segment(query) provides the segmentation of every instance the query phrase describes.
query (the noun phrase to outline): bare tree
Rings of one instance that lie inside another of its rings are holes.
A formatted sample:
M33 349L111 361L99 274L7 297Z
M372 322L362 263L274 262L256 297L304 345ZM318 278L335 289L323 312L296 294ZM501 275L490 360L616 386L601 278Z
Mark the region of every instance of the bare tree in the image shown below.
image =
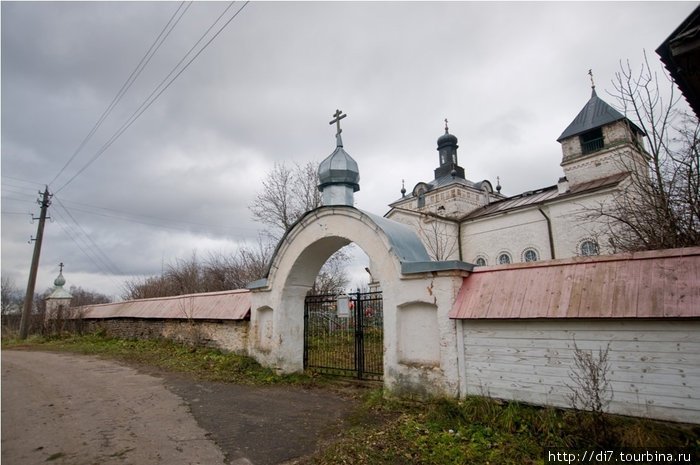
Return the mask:
M107 303L111 302L111 298L103 294L94 291L86 290L81 287L71 286L69 291L72 296L71 303L71 307L78 307L87 305Z
M418 220L419 232L425 246L432 259L439 261L446 260L458 250L457 236L449 231L447 224L434 217L427 216Z
M255 220L270 227L266 234L275 242L279 241L284 233L292 227L297 220L307 212L321 206L321 195L318 189L318 163L309 162L303 165L295 164L291 168L283 163L275 163L274 168L263 181L263 188L256 196L249 208ZM347 285L348 280L345 269L350 257L341 249L329 258L320 271L312 289L316 293L331 293L343 288Z
M275 163L273 169L263 181L263 188L256 196L249 208L255 220L262 223L271 228L267 232L275 240L279 240L284 233L305 213L321 205L321 197L318 188L318 164L310 162L304 165L296 164L291 168L283 163Z
M573 384L566 384L571 393L568 397L573 409L591 412L593 417L592 432L597 442L606 442L610 433L607 419L605 413L614 396L612 385L609 378L610 366L609 358L610 342L606 345L605 349L599 347L597 356L591 351L579 348L574 338L573 342L574 350L574 365L568 376ZM583 418L579 416L579 421Z
M220 291L245 288L247 284L264 276L271 254L271 247L265 244L261 238L256 246L241 246L235 254L211 253L206 261L201 261L193 251L189 259L176 259L174 263L167 266L164 272L159 276L144 277L126 281L122 298L127 299L139 299Z
M652 69L645 54L643 63L638 72L633 71L629 61L622 63L613 83L620 110L647 134L648 158L647 169L639 170L632 166L624 167L630 174L626 191L595 209L594 216L607 225L613 251L631 251L673 248L700 245L700 160L698 148L700 126L696 117L688 112L681 112L678 108L680 97L676 96L673 82L664 74L669 90L663 91L656 73Z
M23 304L24 297L22 292L16 285L13 280L6 276L2 276L0 285L1 297L1 306L2 326L12 331L18 330L20 321L21 311Z
M324 264L318 274L310 292L312 294L336 294L344 291L349 282L346 272L346 267L349 259L346 253L341 249L332 255Z

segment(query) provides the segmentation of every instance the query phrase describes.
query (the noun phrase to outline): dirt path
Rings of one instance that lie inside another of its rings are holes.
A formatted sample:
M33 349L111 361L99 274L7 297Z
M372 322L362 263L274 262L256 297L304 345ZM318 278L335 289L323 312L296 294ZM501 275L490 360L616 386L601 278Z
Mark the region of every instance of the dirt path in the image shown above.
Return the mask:
M87 356L2 350L2 462L15 465L48 463L59 464L199 464L270 465L288 462L313 452L321 439L338 430L341 420L354 406L353 402L324 391L282 387L261 388L195 381L184 376L173 375L153 376L113 362Z

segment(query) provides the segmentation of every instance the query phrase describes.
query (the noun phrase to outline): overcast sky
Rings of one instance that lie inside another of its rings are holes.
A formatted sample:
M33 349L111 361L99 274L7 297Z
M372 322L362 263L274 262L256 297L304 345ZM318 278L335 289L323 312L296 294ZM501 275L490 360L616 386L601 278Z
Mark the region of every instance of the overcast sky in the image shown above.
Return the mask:
M242 243L254 243L261 225L252 220L248 206L274 162L319 162L335 149L334 128L328 124L337 107L349 115L342 120L344 148L359 163L361 189L356 195L356 207L382 216L399 196L403 178L409 191L418 181L430 181L438 162L436 142L448 117L451 132L459 138L459 161L471 181L500 179L506 196L552 185L561 177L559 136L591 96L588 69L593 68L598 95L613 105L615 100L606 93L622 58L639 67L645 49L653 65L662 68L654 51L695 8L696 2L551 3L443 2L251 2L131 126L103 152L103 147L230 4L219 2L194 2L95 134L63 170L180 5L175 2L2 2L2 274L25 288L33 249L27 240L36 233L37 193L46 183L55 195L46 227L36 288L39 293L51 285L63 261L67 283L110 295L120 295L125 279L160 273L163 266L196 253L204 259L210 251L229 253ZM226 21L244 4L236 2L222 19ZM224 23L219 22L196 50Z

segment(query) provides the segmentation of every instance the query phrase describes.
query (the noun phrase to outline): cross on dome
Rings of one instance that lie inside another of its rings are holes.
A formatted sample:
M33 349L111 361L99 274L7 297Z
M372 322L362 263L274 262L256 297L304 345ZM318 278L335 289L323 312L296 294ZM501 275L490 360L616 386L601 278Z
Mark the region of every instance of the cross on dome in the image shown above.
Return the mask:
M348 114L343 114L341 110L337 109L333 116L335 118L328 123L331 125L335 123L337 126L337 131L336 135L341 135L339 134L343 131L340 127L340 120L346 117L347 115Z

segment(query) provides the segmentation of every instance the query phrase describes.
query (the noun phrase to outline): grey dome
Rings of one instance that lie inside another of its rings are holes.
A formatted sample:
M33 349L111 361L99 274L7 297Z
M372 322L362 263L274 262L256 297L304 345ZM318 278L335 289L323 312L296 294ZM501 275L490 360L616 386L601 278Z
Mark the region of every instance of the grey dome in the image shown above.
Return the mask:
M54 281L54 285L57 287L62 287L66 282L65 278L63 277L62 273L59 273L59 274L55 280Z
M338 144L334 152L321 162L318 169L319 181L319 190L323 190L324 187L331 185L346 185L352 187L354 192L359 191L359 182L360 178L358 164L348 153L344 151L340 135L337 135Z

